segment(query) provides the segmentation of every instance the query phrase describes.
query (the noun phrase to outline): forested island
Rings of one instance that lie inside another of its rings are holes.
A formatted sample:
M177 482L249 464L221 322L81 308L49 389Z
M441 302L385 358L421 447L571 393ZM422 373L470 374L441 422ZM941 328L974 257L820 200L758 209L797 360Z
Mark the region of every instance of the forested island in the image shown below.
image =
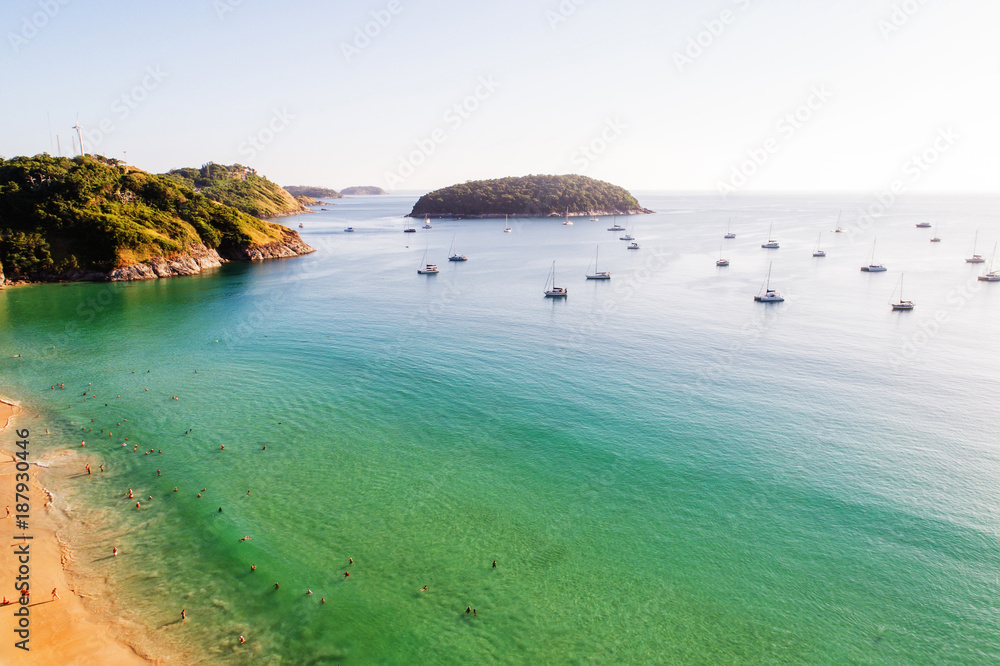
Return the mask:
M325 199L342 198L342 194L333 189L314 186L285 186L284 188L288 193L297 198L302 197L308 197L314 199Z
M293 230L278 224L261 220L236 207L219 202L186 184L190 170L179 170L168 175L151 174L113 159L93 155L71 158L41 156L0 159L0 285L7 281L102 280L130 280L193 274L229 260L256 260L294 256L314 251ZM237 190L227 190L244 209L259 210L268 208Z
M354 196L365 195L363 196L372 195L383 195L388 194L382 188L375 186L352 186L341 189L341 194L346 195Z
M309 212L293 195L268 179L258 175L254 169L237 164L223 165L210 162L199 168L183 168L171 170L164 175L214 200L232 207L259 218L271 218Z
M468 217L479 218L511 216L531 217L562 216L567 213L572 216L645 214L653 212L645 208L626 190L616 185L579 175L531 175L527 176L465 182L428 193L417 200L409 217Z

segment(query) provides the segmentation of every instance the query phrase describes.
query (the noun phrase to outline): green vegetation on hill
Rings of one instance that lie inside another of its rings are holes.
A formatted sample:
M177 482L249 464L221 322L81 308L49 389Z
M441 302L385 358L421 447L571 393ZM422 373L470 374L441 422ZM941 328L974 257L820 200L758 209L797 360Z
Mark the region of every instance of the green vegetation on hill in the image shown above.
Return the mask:
M304 208L285 190L271 181L256 174L254 170L239 164L229 165L221 165L210 162L198 169L194 168L175 169L163 175L203 194L209 198L242 211L255 217L268 218L304 212Z
M375 186L353 186L342 189L341 193L344 195L385 195L386 193L382 188Z
M57 158L44 154L31 157L0 158L0 260L7 279L42 274L55 275L78 271L108 272L114 268L182 252L199 243L224 253L253 245L282 241L284 227L255 218L232 207L221 205L171 177L151 174L100 156Z
M342 198L342 195L333 189L313 186L285 186L284 189L295 197L310 197L316 199L323 199Z
M414 206L409 216L500 216L504 215L537 216L563 215L566 210L571 214L625 214L648 213L627 190L609 183L578 175L532 175L526 176L467 182L434 191L421 197Z

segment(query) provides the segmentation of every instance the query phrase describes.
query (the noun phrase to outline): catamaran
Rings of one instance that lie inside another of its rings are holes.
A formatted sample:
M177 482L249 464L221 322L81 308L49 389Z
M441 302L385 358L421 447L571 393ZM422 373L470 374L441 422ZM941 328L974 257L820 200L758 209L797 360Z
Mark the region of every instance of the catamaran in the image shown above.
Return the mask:
M768 239L767 242L761 245L762 248L771 249L776 249L780 247L779 242L771 238L771 232L773 229L773 221L769 227Z
M429 216L425 216L425 222L422 228L427 229L431 229L432 227L429 220Z
M418 274L437 274L439 271L438 266L435 264L426 263L427 256L429 247L428 249L425 249L425 254L422 261L422 267L418 268L417 271Z
M1000 281L1000 270L997 270L994 265L994 260L996 253L997 245L995 244L990 260L987 266L987 272L977 277L977 280L982 281L991 282Z
M404 233L415 233L416 229L410 225L409 221L408 220L404 220Z
M978 231L977 229L974 239L972 254L972 258L966 258L965 261L967 263L984 263L984 260L982 256L975 253L976 246L978 238Z
M887 270L883 265L874 264L875 242L873 240L873 249L869 265L860 267L860 270L866 272L883 272Z
M730 231L731 225L731 219L730 217L727 223L727 230L724 236L724 239L732 239L736 238L736 234Z
M902 283L903 275L901 274L898 284L900 296L900 301L890 302L892 310L912 310L915 304L911 301L902 299Z
M725 267L730 265L730 260L722 258L722 246L720 243L720 256L716 263L716 267Z
M820 232L818 239L816 248L811 255L814 257L825 257L826 255L824 250L820 249L820 245L822 236L822 232Z
M453 241L451 249L451 254L449 257L449 261L467 261L467 256L458 254L455 249L455 237L453 237Z
M753 298L757 302L762 302L766 303L773 302L783 302L784 298L775 290L769 288L769 281L772 263L769 263L769 267L765 281L760 292Z
M559 298L568 296L568 288L555 286L555 261L553 261L550 277L546 284L546 287L543 294L547 297Z
M599 246L595 252L594 267L594 272L586 274L586 279L591 280L607 280L611 279L611 273L607 271L599 271L598 268Z
M637 242L633 241L627 247L627 249L632 250L637 250L641 247Z
M838 212L838 216L837 225L835 229L832 231L835 233L843 233L845 230L840 226L840 222L842 211L842 210Z
M614 219L614 223L612 227L608 228L608 231L626 231L626 228L621 226L617 223L617 216L615 216Z

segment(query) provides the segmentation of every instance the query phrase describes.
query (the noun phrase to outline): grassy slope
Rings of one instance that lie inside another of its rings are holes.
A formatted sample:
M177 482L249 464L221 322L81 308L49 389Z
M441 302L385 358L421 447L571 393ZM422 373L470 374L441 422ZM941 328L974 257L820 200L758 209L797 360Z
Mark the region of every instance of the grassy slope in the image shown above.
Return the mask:
M58 273L77 269L102 271L184 251L197 243L222 250L280 241L283 228L216 202L172 179L123 166L116 161L97 156L62 158L40 155L0 160L0 260L8 277L44 272Z
M302 208L290 193L271 181L238 164L228 166L209 163L199 169L191 168L175 169L163 175L203 194L209 198L259 218L269 218L301 212Z

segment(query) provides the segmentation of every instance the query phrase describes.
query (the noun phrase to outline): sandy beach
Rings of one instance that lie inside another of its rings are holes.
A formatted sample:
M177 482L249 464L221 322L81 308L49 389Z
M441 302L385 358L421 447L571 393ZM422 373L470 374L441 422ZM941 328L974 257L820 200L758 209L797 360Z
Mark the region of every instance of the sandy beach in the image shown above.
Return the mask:
M108 626L94 619L70 585L64 567L68 554L58 540L49 507L48 495L38 477L39 468L33 465L30 471L30 518L28 536L31 599L28 652L16 647L15 642L21 640L14 632L19 619L13 613L22 607L16 602L0 608L0 636L0 664L49 664L63 666L93 664L147 664L152 663L138 656L130 647L113 636ZM16 446L15 428L30 428L30 441L38 443L46 429L34 427L16 405L0 400L0 506L9 506L15 514L15 463L12 453ZM20 565L18 551L24 543L20 538L22 530L17 529L14 516L6 517L4 510L0 517L4 546L0 551L0 571L4 577L0 589L7 599L17 602L16 577ZM60 597L56 600L52 594L54 588ZM29 445L29 462L32 449Z

